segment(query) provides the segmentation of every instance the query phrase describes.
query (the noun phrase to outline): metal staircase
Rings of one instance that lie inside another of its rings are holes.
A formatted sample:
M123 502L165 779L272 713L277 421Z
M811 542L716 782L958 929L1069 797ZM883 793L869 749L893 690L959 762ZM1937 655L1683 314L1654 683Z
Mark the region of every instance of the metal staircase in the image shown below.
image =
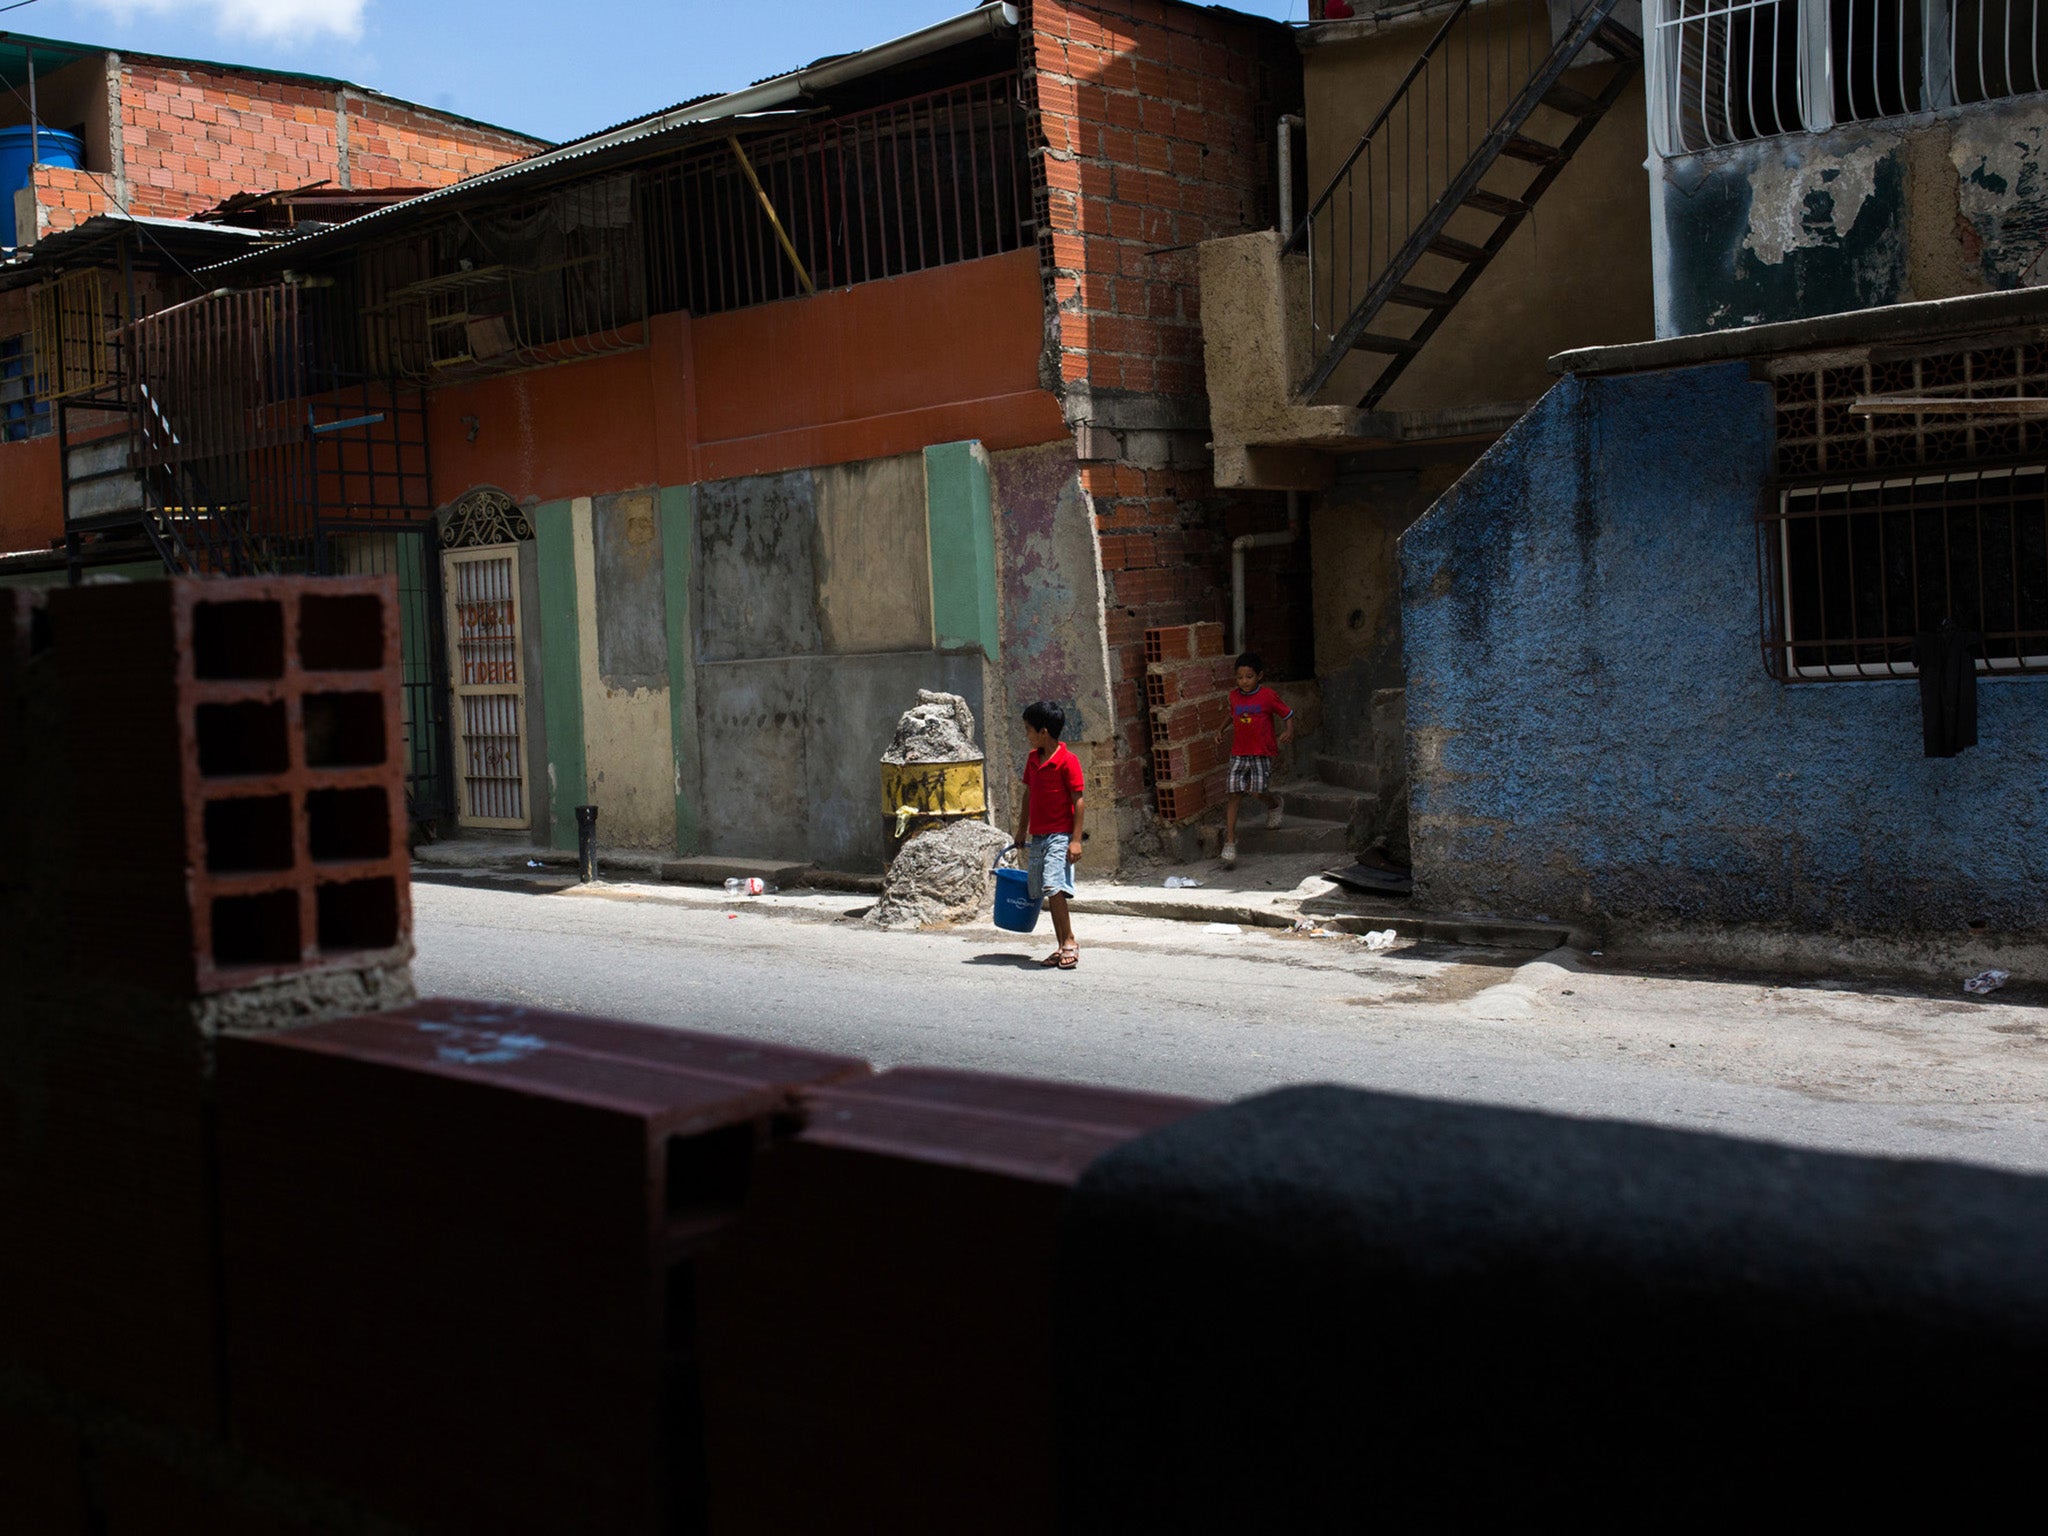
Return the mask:
M152 409L145 398L94 397L76 403L92 417L91 435L74 440L67 431L63 452L65 525L71 535L92 535L102 541L138 538L137 554L153 551L171 573L186 575L274 575L275 563L265 558L249 532L248 509L212 492L196 466L179 463L173 453L177 435L159 411ZM109 431L109 417L127 418Z
M1613 15L1626 0L1457 0L1418 59L1289 239L1289 250L1307 255L1310 275L1308 355L1315 361L1299 392L1311 401L1359 354L1379 361L1344 375L1363 408L1375 407L1487 268L1642 66L1642 38ZM1586 91L1562 83L1568 70L1600 69Z

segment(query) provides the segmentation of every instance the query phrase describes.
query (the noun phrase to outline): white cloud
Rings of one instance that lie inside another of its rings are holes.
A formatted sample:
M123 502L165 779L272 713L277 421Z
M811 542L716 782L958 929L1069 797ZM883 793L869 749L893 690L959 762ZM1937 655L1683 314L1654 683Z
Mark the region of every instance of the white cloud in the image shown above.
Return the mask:
M306 40L325 34L352 41L361 37L367 0L89 0L92 5L124 17L141 11L157 15L210 14L215 30L224 36L250 36L276 41Z

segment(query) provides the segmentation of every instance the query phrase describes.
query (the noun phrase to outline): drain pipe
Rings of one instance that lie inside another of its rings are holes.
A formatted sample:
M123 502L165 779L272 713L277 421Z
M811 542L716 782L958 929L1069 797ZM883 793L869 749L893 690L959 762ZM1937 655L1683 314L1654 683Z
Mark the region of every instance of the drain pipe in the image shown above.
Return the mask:
M1278 222L1279 231L1285 238L1293 235L1293 167L1294 155L1293 134L1299 130L1305 131L1305 121L1302 117L1290 114L1280 116L1277 121L1277 164Z
M1288 491L1287 496L1288 526L1285 531L1240 536L1232 542L1232 583L1233 655L1240 654L1246 649L1245 553L1249 549L1284 546L1296 542L1300 533L1298 492Z

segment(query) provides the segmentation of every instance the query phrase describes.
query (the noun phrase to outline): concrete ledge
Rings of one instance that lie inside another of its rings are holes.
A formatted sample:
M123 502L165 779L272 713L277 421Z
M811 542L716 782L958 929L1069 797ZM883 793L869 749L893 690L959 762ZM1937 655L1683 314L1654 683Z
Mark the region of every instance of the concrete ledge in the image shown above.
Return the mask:
M1943 341L1979 332L2048 324L2048 289L2038 287L1895 305L1608 347L1587 348L1561 353L1548 360L1553 373L1587 375L1651 370L1785 354L1921 341Z
M720 856L700 855L679 859L662 861L659 866L660 879L670 882L711 885L720 885L728 878L757 878L786 888L800 883L810 867L800 862Z

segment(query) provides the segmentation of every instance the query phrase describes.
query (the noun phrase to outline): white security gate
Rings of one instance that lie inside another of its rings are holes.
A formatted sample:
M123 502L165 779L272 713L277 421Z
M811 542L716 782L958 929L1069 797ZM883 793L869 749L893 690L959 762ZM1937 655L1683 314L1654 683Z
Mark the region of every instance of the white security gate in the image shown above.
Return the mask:
M461 825L494 828L525 828L530 825L521 716L524 692L515 547L501 546L446 551L443 557L454 698L454 725L459 776L457 813Z

